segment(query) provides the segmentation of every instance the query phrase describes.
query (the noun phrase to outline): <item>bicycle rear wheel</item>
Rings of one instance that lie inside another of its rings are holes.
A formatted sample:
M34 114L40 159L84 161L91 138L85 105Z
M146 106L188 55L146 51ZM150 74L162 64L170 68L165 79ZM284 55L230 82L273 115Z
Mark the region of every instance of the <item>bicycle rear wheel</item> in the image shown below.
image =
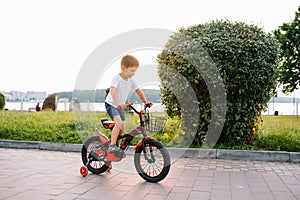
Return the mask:
M105 172L108 168L110 166L111 162L101 160L98 158L96 157L98 156L95 152L95 150L103 149L107 148L108 146L106 147L105 144L101 143L99 137L97 136L93 136L89 138L88 138L85 143L84 143L81 151L82 161L85 166L88 162L87 169L94 174L99 174ZM89 160L91 160L92 161L88 163Z
M167 150L160 142L153 140L148 140L150 141L145 141L145 151L146 153L144 154L142 146L136 149L136 151L134 155L134 161L135 167L140 176L145 180L149 182L158 182L162 180L166 177L169 172L170 168L170 158L169 154Z

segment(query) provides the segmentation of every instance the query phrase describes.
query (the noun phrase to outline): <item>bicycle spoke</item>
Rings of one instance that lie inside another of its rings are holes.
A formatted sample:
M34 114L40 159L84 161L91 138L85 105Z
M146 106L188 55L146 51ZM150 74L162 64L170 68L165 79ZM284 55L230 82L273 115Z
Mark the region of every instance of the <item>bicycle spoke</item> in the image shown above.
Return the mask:
M88 151L87 158L92 151L93 153L93 149L95 149L101 145L101 144L94 142L96 143L92 143L88 146L87 150L88 148L87 153ZM104 162L98 161L93 161L90 163L90 167L91 166L96 169L100 169L104 164Z
M152 147L146 148L146 154L148 158L150 158L152 154L155 159L155 162L153 163L149 163L146 159L145 161L145 156L143 152L140 155L140 164L141 168L148 176L153 177L154 177L160 174L164 166L164 162L163 157L159 149L151 146ZM152 148L152 152L148 149Z

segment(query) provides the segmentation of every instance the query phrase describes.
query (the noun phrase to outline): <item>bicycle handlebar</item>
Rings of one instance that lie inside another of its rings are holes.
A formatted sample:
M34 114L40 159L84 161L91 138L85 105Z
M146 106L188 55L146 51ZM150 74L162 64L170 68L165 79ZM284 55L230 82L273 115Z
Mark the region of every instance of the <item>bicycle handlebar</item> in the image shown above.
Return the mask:
M140 115L141 113L141 112L137 110L132 106L133 104L134 103L130 103L128 107L130 107L136 114ZM146 113L146 109L152 107L153 103L149 102L151 103L148 103L144 104L144 110Z

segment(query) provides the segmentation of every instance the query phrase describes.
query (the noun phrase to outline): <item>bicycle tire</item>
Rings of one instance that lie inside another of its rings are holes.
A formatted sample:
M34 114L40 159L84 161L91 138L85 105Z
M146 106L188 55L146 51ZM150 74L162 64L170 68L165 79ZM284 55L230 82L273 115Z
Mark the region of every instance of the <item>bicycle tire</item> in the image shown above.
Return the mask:
M86 140L82 147L81 154L83 164L85 165L87 164L89 155L92 150L91 150L93 147L103 145L100 140L98 136L92 136ZM89 168L87 169L94 174L99 174L104 172L108 169L111 164L111 162L107 161L102 161L95 159L94 159L85 167Z
M159 142L155 140L147 140L149 141L145 141L145 147L146 153L150 155L150 149L154 150L152 151L154 158L155 156L155 161L156 162L152 163L146 160L144 155L143 148L142 146L138 147L135 152L134 157L134 161L135 167L138 173L142 178L148 182L154 182L154 183L158 182L162 180L168 175L170 168L170 157L168 152L166 148ZM157 171L154 169L157 168Z

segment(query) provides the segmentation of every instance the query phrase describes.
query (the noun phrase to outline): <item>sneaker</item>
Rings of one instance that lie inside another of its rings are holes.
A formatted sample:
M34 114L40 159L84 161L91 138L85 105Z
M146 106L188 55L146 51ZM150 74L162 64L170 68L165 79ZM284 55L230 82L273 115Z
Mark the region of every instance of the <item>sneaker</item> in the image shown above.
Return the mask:
M109 152L113 152L120 151L120 149L117 145L113 144L109 146L108 150Z

